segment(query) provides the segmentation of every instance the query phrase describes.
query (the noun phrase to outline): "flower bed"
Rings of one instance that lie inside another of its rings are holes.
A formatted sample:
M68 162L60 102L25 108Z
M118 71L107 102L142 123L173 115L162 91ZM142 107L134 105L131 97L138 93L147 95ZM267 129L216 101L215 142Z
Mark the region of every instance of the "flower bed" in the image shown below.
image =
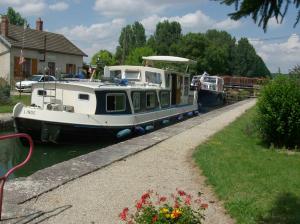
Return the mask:
M134 213L130 213L128 208L124 208L122 212L119 215L120 219L127 224L190 224L201 224L204 217L203 212L209 205L202 202L199 196L195 199L189 194L181 190L177 190L175 194L171 194L171 197L162 196L149 190L141 196L141 198L137 201L135 206L136 210Z

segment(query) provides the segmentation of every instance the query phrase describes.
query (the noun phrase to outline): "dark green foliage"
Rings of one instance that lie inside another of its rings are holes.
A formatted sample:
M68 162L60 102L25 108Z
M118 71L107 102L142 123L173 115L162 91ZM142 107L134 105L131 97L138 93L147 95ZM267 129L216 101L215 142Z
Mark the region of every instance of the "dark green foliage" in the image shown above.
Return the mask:
M235 4L236 8L236 12L228 15L232 18L230 19L238 20L244 17L251 16L256 24L258 21L258 26L262 26L265 32L267 29L267 25L269 21L274 16L278 22L282 22L282 21L286 14L290 4L294 4L295 8L299 8L300 4L300 0L214 0L219 1L227 5L231 5ZM296 26L299 21L300 17L300 11L299 9L294 26Z
M145 30L142 24L138 22L136 22L132 25L128 25L122 29L119 39L119 45L116 50L116 57L118 61L122 64L123 64L126 58L132 50L133 50L138 47L143 47L146 43L146 39Z
M258 77L265 76L270 76L270 72L269 72L261 58L257 55L255 50L254 48L249 42L247 38L241 38L238 42L238 43L235 49L234 58L233 74L243 76L247 76L251 77L258 76Z
M132 65L142 65L143 60L142 57L143 56L148 56L155 55L155 53L152 48L148 47L139 47L137 48L136 48L130 52L125 62L125 64Z
M273 144L276 146L284 146L288 148L300 147L300 84L299 80L285 76L278 76L265 86L258 101L258 111L257 124L263 139L269 144Z
M170 49L172 49L173 45L177 44L182 36L181 31L181 27L180 23L176 22L170 22L166 20L167 21L159 22L156 26L156 30L153 37L154 39L154 49L157 53L159 55L170 55Z
M7 12L7 14L6 14L10 23L16 25L22 26L27 23L26 19L21 16L20 13L16 12L12 7L8 7Z
M0 78L0 104L6 104L10 102L10 87L6 81Z

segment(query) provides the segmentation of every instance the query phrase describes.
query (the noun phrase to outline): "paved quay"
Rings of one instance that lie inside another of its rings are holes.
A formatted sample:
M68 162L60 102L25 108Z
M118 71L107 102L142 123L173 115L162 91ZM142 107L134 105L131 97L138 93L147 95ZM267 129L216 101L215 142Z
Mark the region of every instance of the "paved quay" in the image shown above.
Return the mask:
M10 113L0 113L0 131L2 131L9 130L13 128L13 123L12 114Z
M176 187L195 195L199 192L204 193L202 197L203 201L209 203L209 207L206 212L206 218L205 223L235 223L225 212L221 204L216 198L209 187L205 183L205 179L197 167L193 164L191 156L195 147L202 143L215 133L233 121L245 111L254 105L256 101L252 99L234 104L153 132L149 134L134 138L82 156L40 171L27 178L23 178L8 182L5 186L6 191L4 202L4 223L99 223L104 224L119 223L118 214L125 207L133 207L136 201L148 188L165 195L175 192Z

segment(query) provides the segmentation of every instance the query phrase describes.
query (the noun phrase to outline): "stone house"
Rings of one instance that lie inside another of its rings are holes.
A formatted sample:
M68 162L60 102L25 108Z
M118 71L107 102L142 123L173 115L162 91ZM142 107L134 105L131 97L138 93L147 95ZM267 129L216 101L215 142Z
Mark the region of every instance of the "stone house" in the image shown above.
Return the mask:
M22 80L34 74L42 74L46 72L47 74L54 75L60 73L73 74L77 74L83 66L83 57L88 56L63 35L50 32L43 31L43 21L39 18L36 22L36 29L24 28L25 27L9 24L7 16L2 16L0 24L0 77L5 79L12 84L17 81Z

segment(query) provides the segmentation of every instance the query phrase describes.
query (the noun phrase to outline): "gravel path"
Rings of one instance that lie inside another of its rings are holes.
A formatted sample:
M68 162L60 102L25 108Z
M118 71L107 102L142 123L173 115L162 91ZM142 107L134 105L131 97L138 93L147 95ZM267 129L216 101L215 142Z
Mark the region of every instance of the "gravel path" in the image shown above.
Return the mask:
M209 187L205 183L205 178L201 175L201 171L193 164L191 156L195 147L202 143L215 133L223 128L234 120L246 110L255 104L255 100L251 100L237 107L180 134L170 138L155 146L128 158L124 160L116 162L102 169L68 183L58 188L24 204L24 207L40 210L47 213L39 219L45 223L98 223L103 224L120 223L118 215L123 208L133 206L136 200L146 191L150 189L165 195L175 192L176 187L195 195L199 192L204 193L202 197L204 201L208 203L209 207L206 211L206 218L205 223L216 224L224 223L229 224L235 222L224 211L222 205L216 198ZM47 216L52 216L46 219Z

